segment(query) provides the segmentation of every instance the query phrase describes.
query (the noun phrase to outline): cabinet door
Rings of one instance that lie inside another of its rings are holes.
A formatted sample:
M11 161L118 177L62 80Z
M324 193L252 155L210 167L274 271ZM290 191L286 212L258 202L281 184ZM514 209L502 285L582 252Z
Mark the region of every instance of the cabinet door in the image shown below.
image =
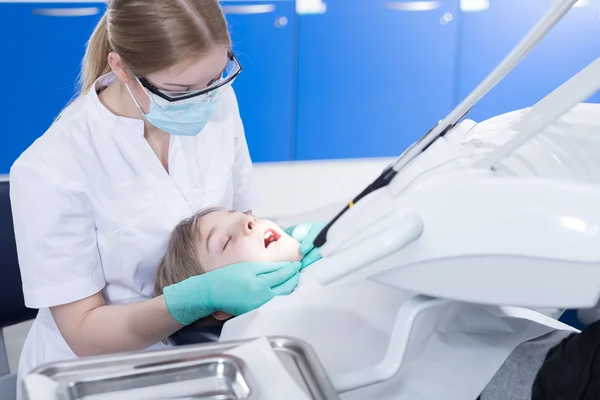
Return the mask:
M479 102L469 114L469 118L479 121L506 112L531 106L590 63L600 56L600 0L583 1L571 10L533 51L502 81ZM463 12L462 17L461 41L462 53L460 68L459 100L464 99L496 66L540 19L553 3L547 0L489 0L489 7L472 12ZM600 102L600 94L596 94L589 101ZM463 0L464 5L472 2L468 0Z
M293 92L295 84L295 70L294 66L295 52L294 26L295 22L294 1L284 0L266 2L244 1L225 1L221 2L229 24L229 28L233 43L233 50L244 69L234 83L248 144L253 161L258 162L291 160L293 150Z
M301 160L390 156L398 155L448 113L452 107L457 33L457 25L453 20L458 10L458 0L425 1L343 0L327 0L324 13L298 16L298 45L297 158Z
M76 95L78 74L86 43L105 8L105 3L0 3L0 35L5 38L0 70L5 78L3 82L3 94L0 100L0 108L3 118L0 134L3 142L0 148L0 174L8 173L11 165L22 152L47 130L63 107Z

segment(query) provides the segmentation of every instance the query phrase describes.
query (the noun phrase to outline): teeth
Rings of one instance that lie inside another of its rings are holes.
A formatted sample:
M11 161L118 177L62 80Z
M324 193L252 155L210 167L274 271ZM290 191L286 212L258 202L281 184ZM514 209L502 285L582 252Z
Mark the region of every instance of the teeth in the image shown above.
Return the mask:
M273 232L270 231L266 232L266 233L264 237L265 239L269 239L272 235L272 233Z

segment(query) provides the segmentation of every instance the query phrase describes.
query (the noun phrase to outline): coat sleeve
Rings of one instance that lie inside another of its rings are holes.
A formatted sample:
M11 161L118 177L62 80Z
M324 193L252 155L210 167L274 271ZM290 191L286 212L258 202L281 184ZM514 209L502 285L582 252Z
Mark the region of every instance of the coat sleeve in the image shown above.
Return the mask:
M63 179L53 166L46 165L42 159L28 162L17 162L10 171L10 194L19 263L22 278L25 303L29 308L44 308L70 303L90 296L102 290L106 284L97 245L97 240L92 208L83 190Z

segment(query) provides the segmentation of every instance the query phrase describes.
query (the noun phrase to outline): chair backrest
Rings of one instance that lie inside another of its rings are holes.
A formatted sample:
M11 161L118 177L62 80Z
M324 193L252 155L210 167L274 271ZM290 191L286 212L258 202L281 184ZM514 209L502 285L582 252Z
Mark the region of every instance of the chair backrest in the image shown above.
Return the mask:
M7 176L0 176L0 328L29 320L35 317L37 311L25 307L22 290L22 283L19 269L13 224L9 193L9 182Z

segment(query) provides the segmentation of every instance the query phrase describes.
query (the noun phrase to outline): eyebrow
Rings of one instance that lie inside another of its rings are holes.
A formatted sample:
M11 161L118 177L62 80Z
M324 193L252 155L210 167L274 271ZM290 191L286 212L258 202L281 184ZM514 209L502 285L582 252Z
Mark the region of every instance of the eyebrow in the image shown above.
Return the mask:
M196 86L195 84L188 84L170 83L165 83L162 85L167 86L174 86L184 88ZM208 86L221 76L226 69L227 68L227 64L221 71L220 73L215 76L211 81L210 79Z
M205 243L206 247L208 253L210 253L209 244L211 238L214 234L216 231L217 225L213 226L206 237ZM233 210L228 210L228 216L236 212Z

